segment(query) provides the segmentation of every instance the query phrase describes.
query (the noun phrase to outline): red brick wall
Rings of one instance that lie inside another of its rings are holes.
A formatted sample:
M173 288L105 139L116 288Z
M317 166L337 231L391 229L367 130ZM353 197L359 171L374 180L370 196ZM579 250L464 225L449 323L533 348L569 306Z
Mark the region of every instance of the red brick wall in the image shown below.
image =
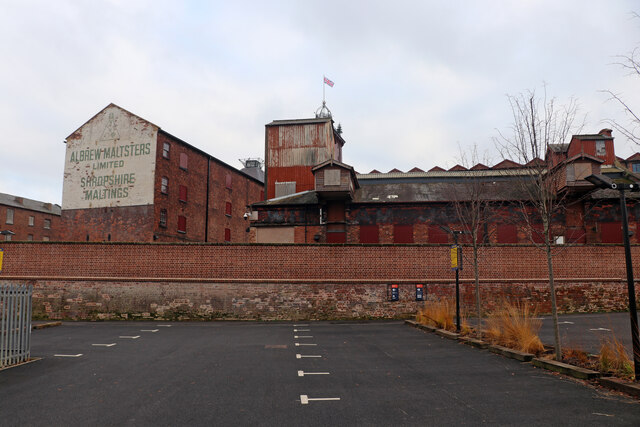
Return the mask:
M78 318L147 313L152 317L172 316L176 313L189 317L300 318L399 316L414 312L418 303L413 300L415 283L426 283L428 296L452 295L454 276L449 267L449 245L269 245L33 243L3 242L0 246L4 251L4 266L0 276L0 282L33 283L36 287L35 312L41 316ZM623 247L618 245L564 246L554 257L555 276L557 280L559 308L564 311L622 310L627 305ZM490 309L503 296L538 305L543 313L549 311L546 263L544 254L530 246L505 245L481 248L481 289L485 306ZM464 307L471 312L473 305L473 282L469 260L461 276ZM401 283L401 302L386 302L386 284ZM634 246L632 250L637 278L640 273L640 246Z
M34 241L42 241L46 237L53 241L58 239L58 233L60 229L60 216L32 210L11 206L0 205L0 230L10 230L16 234L10 237L13 241L24 240L28 240L28 236L31 235ZM7 209L12 209L14 213L13 224L7 224ZM45 229L44 219L50 219L50 229ZM33 226L29 226L29 217L34 216ZM6 240L4 236L0 236L0 241Z
M96 208L92 209L64 210L61 217L61 239L68 241L89 241L93 242L112 241L130 241L151 242L153 237L153 206L147 205L145 206L115 207Z
M205 241L206 196L207 192L206 184L208 156L186 145L162 132L158 132L157 146L154 198L154 233L158 236L157 241L174 241L178 240L193 241ZM178 215L187 217L186 233L178 233ZM159 221L161 209L167 209L167 227L161 227ZM169 179L168 194L161 194L161 180L163 176ZM187 187L187 202L179 201L179 189L181 185ZM180 168L180 155L183 153L187 155L188 162L186 170ZM170 151L169 158L163 158L163 145L166 141L170 144Z

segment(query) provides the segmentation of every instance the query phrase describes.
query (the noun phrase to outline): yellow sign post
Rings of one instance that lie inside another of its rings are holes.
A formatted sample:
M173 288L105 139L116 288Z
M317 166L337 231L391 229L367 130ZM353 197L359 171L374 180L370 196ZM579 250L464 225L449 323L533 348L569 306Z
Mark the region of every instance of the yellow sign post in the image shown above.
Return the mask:
M455 245L451 247L450 259L451 257L451 268L455 270L457 270L459 266L459 261L458 263L459 258L458 251L458 247L459 246Z
M3 259L3 251L4 250L0 249L0 272L2 271Z

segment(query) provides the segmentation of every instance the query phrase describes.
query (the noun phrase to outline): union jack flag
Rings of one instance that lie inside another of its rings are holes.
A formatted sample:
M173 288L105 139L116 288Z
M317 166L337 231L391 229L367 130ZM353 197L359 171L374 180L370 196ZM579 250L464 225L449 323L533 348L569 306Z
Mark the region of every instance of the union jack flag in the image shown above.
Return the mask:
M325 77L324 78L324 83L330 86L331 87L333 87L334 86L334 82L329 79Z

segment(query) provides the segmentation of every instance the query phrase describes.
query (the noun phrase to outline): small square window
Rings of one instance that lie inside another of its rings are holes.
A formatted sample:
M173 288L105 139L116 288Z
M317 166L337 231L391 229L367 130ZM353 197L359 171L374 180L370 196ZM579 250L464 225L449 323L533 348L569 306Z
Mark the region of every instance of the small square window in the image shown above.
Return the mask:
M225 228L225 242L230 242L231 240L231 230L229 228Z
M187 202L187 187L183 185L180 185L179 188L179 201L183 202Z
M34 226L35 221L35 217L33 216L29 216L28 223L29 226Z
M168 142L164 142L166 143L163 143L163 150L162 152L163 158L168 159L169 159L170 149L170 145Z
M43 241L50 241L50 240L49 236L43 236Z
M161 180L161 193L164 194L168 194L168 182L169 182L167 177L162 177Z
M178 216L178 227L177 231L180 233L186 233L186 217L184 216Z
M640 173L640 162L637 162L632 164L632 171L635 173Z
M188 157L186 153L180 153L180 162L179 166L181 169L186 170L188 169Z
M232 210L232 204L230 202L226 202L225 209L225 215L230 216L231 216Z
M160 214L159 223L160 227L166 228L167 226L167 210L165 209L161 209Z
M27 241L33 241L33 234L28 234L27 237Z
M49 219L44 219L44 229L50 229L51 227L51 220Z
M6 215L6 219L5 224L13 224L14 218L14 210L12 209L7 209Z

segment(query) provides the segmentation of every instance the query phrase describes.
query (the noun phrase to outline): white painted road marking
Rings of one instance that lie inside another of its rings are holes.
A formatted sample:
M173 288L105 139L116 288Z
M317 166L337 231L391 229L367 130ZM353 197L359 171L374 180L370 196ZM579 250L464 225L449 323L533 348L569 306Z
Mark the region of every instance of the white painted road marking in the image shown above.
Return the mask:
M70 355L64 354L54 354L54 357L71 357L75 358L80 357L84 354L79 353L81 354Z
M313 338L313 336L299 336L295 335L294 337L295 339L304 338Z
M317 346L317 344L313 344L309 343L308 344L302 343L295 343L295 346Z
M327 372L306 372L299 370L298 372L298 376L301 377L305 376L306 375L328 375L331 373Z
M120 339L136 339L140 338L140 335L136 335L138 336L119 336Z
M148 329L146 330L139 330L142 332L150 332L154 333L159 331L159 329Z
M319 355L306 355L296 354L296 358L298 359L305 358L320 358L323 356Z
M310 325L306 324L295 324L292 326L297 327L307 327Z
M109 344L92 344L92 346L96 346L111 347L116 345L116 343L111 343Z
M165 324L161 325L156 325L159 327L172 327L172 325L168 325Z
M602 328L603 327L595 329L590 329L590 331L611 331L610 329Z
M574 324L574 322L568 321L561 321L563 322L558 322L558 324Z
M335 401L339 401L341 399L339 398L310 398L306 395L300 395L300 400L303 405L307 404L311 401L331 401L331 400Z
M297 332L307 332L311 330L309 329L295 329L292 331Z

